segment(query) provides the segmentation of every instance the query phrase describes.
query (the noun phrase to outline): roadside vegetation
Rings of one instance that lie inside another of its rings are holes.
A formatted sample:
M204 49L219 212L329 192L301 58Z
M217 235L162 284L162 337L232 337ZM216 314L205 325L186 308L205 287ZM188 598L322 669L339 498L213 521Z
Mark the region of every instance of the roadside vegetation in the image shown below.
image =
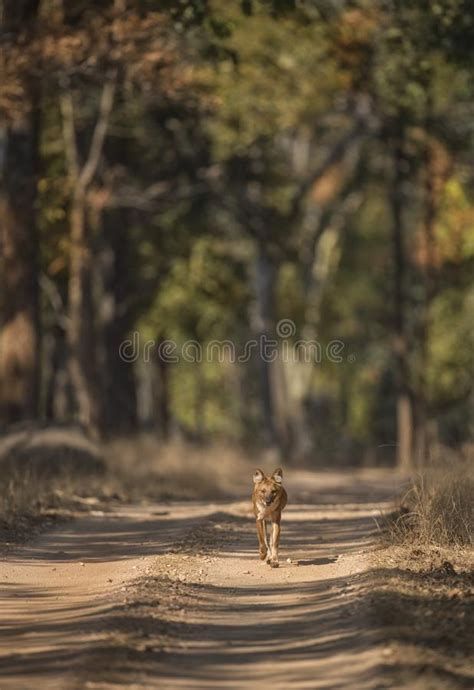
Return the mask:
M395 543L461 547L474 546L474 496L473 451L464 457L451 458L448 462L434 461L415 476L408 491L403 498L397 516L390 522L389 529L390 536Z
M196 446L183 442L159 443L151 434L129 439L117 439L99 445L92 441L78 428L45 428L15 432L0 439L0 533L8 540L22 539L40 527L54 520L67 518L88 510L107 510L107 506L115 502L141 502L161 500L218 499L248 491L249 479L257 461L252 455L229 445Z
M474 480L472 473L472 451L453 458L445 448L414 478L397 511L387 519L385 535L381 548L373 555L373 591L371 595L371 610L383 640L385 663L397 688L430 688L437 690L473 687L474 677L472 668L474 616L472 601L474 590Z
M82 507L88 507L87 496L104 493L101 487L105 472L105 464L97 446L86 437L82 431L76 428L33 428L27 425L16 429L0 438L0 531L6 541L22 539L59 516L64 518Z

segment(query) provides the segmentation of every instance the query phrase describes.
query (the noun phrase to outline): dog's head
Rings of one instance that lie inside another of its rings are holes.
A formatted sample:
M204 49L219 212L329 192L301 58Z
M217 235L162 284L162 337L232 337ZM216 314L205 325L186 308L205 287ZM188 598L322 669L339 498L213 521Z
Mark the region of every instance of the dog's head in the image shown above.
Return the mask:
M258 469L254 472L253 478L254 486L254 495L263 505L270 506L282 491L282 483L283 473L281 468L277 468L271 475L265 475L262 470Z

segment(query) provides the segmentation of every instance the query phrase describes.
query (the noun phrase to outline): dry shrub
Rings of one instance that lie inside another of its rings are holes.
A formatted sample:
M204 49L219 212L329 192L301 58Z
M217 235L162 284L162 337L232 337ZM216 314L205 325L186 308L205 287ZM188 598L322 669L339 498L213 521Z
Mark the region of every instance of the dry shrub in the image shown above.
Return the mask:
M390 525L390 534L398 541L417 541L428 544L468 546L474 544L474 478L470 461L459 460L448 469L435 465L426 469L415 478L411 487L403 499L399 513Z
M189 499L207 499L246 495L249 491L254 465L262 462L261 455L258 460L250 457L241 450L226 445L196 446L180 442L160 443L150 435L143 435L137 438L122 439L111 442L104 447L109 491L115 491L128 500L168 498Z
M0 530L20 536L42 520L46 515L51 516L54 510L74 507L83 492L90 494L102 483L105 465L98 449L79 429L69 428L37 428L31 427L18 430L0 437Z
M0 534L5 530L10 538L14 534L19 537L38 523L41 517L45 517L54 508L61 504L59 498L61 492L62 480L58 478L53 479L40 476L37 472L27 469L20 471L12 469L7 473L3 472L0 476Z
M111 441L98 448L79 429L33 429L29 428L0 437L0 531L25 533L46 515L62 514L85 509L99 502L104 505L110 500L135 501L167 499L224 499L231 496L247 496L250 490L252 473L256 464L270 467L277 459L259 456L258 461L239 449L226 446L195 446L178 442L163 444L151 435Z
M57 427L35 428L31 427L14 432L0 438L0 470L2 474L10 475L16 472L21 474L37 476L41 478L51 478L67 475L85 476L102 472L105 468L99 449L79 428L69 427Z
M11 472L11 473L3 473L0 477L0 519L7 525L13 520L15 515L20 514L28 516L34 513L37 507L38 502L39 490L37 478L28 473Z
M151 501L163 499L223 500L230 497L248 497L252 483L252 474L257 465L269 471L278 465L278 459L271 453L259 453L257 458L239 448L224 445L196 446L180 442L160 443L152 434L110 441L99 447L95 445L78 429L46 429L16 432L0 438L0 531L26 534L36 524L40 524L43 519L88 509L99 504L105 508L110 500L133 501Z

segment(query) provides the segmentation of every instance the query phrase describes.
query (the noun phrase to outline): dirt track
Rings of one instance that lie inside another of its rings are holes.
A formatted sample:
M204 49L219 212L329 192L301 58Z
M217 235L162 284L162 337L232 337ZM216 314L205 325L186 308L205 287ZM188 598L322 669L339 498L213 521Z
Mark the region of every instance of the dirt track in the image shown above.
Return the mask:
M370 586L368 555L373 544L377 518L396 490L395 479L385 474L350 475L297 473L287 485L291 501L284 515L279 569L272 569L257 560L256 538L247 500L221 503L176 503L121 507L107 514L99 512L57 527L25 546L9 551L0 566L0 687L4 690L107 688L220 688L312 688L360 690L389 687L380 671L384 658L377 631L370 621L364 596Z

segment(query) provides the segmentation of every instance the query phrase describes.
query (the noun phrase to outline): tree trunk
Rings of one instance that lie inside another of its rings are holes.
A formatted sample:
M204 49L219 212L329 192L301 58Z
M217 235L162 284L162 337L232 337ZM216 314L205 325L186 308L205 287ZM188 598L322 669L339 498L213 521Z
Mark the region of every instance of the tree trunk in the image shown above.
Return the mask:
M4 158L1 172L0 211L0 389L0 421L7 423L38 416L38 403L40 362L40 333L38 267L38 249L35 212L36 191L38 167L39 101L39 87L31 79L24 84L23 105L24 111L7 128L3 136ZM11 33L29 32L37 15L38 1L3 0L3 26Z
M397 433L397 465L405 470L412 468L413 426L412 396L410 387L408 355L409 350L406 323L406 302L405 298L406 266L404 243L403 196L404 173L403 168L405 162L401 143L397 142L394 153L394 175L392 187L391 201L393 221L392 232L394 267L394 333L393 348L395 364Z
M42 417L49 422L54 422L55 397L61 364L61 352L64 347L64 333L62 329L56 325L52 327L50 331L43 339L43 356L44 362L43 367L43 371L45 379L44 390L44 398L42 402Z
M427 394L426 392L427 384L426 380L429 363L429 344L431 324L431 306L436 293L435 276L435 239L434 234L436 215L436 188L435 177L436 173L431 146L428 141L426 148L426 152L424 172L424 214L422 225L423 253L421 259L421 264L423 283L423 300L419 331L420 367L416 396L415 460L420 467L425 464L430 454L430 441L428 431Z
M164 357L159 356L159 346L155 349L156 355L155 360L157 384L154 393L154 403L156 426L159 438L163 441L168 441L170 437L171 408L169 380L169 364Z
M69 319L67 336L70 352L70 374L76 400L79 421L95 436L99 436L103 428L103 413L101 379L98 361L99 350L96 329L97 325L93 289L95 250L92 240L91 225L101 222L98 208L88 209L87 193L93 181L101 160L111 112L113 107L117 75L110 72L103 86L99 103L97 119L93 129L88 153L82 166L79 165L79 152L77 147L73 98L71 93L65 93L60 101L62 111L64 147L72 189L70 215L70 258L68 296Z
M132 363L124 361L120 356L120 345L126 339L133 324L133 316L128 302L133 288L130 284L129 272L130 248L126 221L117 211L105 211L102 224L104 244L102 248L100 265L102 294L101 299L101 316L100 320L102 335L103 355L101 359L101 367L103 374L105 432L109 434L122 434L134 432L137 426L137 401L134 368Z
M257 338L260 344L264 339L275 340L274 288L275 272L276 268L263 242L258 242L255 275L255 289L257 309ZM268 446L280 447L275 418L275 406L272 373L271 368L272 364L260 349L257 354L260 379L264 441Z
M92 292L93 250L91 246L90 233L86 220L86 200L83 191L77 188L72 203L70 214L71 239L70 256L70 270L68 296L69 317L68 342L70 353L70 375L75 394L79 421L96 436L102 428L102 412L100 400L100 374L97 359L95 324L95 317Z

